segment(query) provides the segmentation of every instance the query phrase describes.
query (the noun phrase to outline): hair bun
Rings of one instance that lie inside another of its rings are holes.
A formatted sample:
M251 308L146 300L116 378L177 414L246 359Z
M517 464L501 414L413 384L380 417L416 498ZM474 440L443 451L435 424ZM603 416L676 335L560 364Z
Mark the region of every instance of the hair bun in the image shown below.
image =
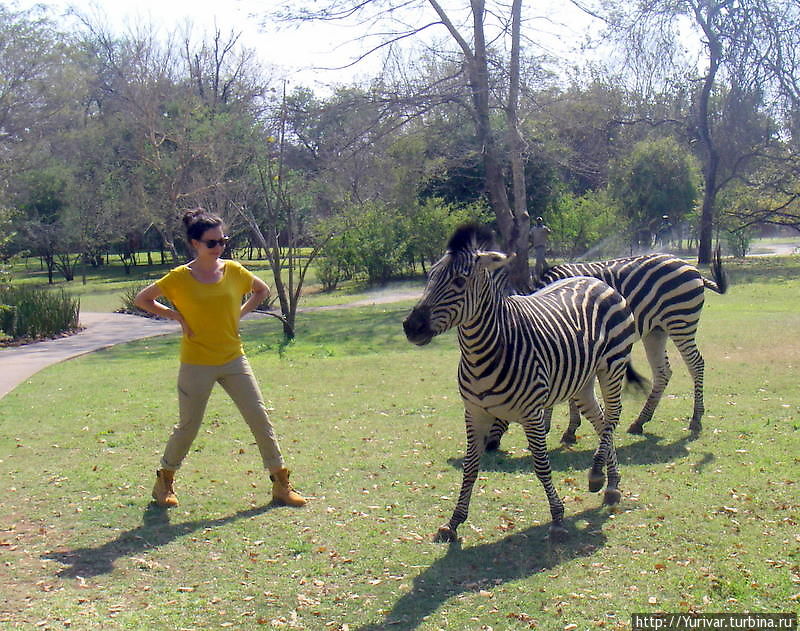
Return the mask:
M182 220L184 224L187 228L190 227L198 215L202 214L203 211L200 209L191 209L185 211L183 215Z

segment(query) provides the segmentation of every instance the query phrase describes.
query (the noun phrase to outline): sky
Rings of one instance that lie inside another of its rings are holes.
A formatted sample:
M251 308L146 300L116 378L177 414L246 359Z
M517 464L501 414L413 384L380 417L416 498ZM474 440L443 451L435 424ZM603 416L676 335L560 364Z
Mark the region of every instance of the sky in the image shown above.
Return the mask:
M232 29L242 33L241 43L256 50L262 61L274 66L279 77L323 92L328 84L345 83L375 75L379 69L380 55L375 55L353 67L341 70L326 69L346 65L363 50L354 41L359 32L352 26L313 23L296 27L271 25L263 28L255 15L272 0L38 0L52 8L55 18L64 13L70 5L91 16L103 16L117 33L134 23L151 21L166 32L192 23L192 29L199 37L203 32L212 33L216 24L225 35ZM527 13L532 18L529 24L536 29L536 41L549 41L548 47L561 53L578 44L587 23L568 2L561 0L537 0ZM23 8L36 4L37 0L11 0L11 4ZM443 0L445 8L468 5L464 0Z

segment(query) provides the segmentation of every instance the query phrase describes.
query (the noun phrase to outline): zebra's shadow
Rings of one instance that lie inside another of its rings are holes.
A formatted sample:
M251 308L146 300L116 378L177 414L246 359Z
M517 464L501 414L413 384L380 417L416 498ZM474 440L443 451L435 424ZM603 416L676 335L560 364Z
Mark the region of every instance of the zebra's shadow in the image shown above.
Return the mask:
M495 542L463 548L457 543L450 544L446 554L415 578L411 590L399 599L381 622L358 627L358 631L379 631L387 629L398 631L411 631L418 628L425 617L433 613L447 601L463 593L491 590L504 583L526 578L577 558L591 556L607 542L601 527L610 514L605 508L593 508L565 518L564 523L569 532L568 539L558 543L551 543L548 537L549 524L537 525L515 533Z
M699 458L694 467L699 472L714 460L713 454L709 452L701 453L689 451L687 446L697 438L692 434L688 434L672 442L666 443L663 438L654 434L644 433L640 440L617 447L617 454L620 465L645 465L674 462L679 459L693 455ZM582 470L590 468L597 440L593 434L585 434L579 438L578 447L569 448L554 444L558 439L558 432L552 431L549 440L551 446L548 452L552 471ZM510 473L532 471L532 459L526 448L523 453L516 449L511 453L501 450L485 453L481 461L481 470ZM448 463L457 468L463 467L463 457L448 459Z

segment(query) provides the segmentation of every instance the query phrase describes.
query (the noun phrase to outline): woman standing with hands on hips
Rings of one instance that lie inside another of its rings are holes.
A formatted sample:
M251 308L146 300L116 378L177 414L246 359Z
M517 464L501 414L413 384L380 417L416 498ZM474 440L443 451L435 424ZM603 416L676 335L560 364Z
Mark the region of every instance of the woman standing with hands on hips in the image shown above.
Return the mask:
M183 331L178 379L179 420L168 441L156 475L153 497L160 506L171 507L178 504L173 485L174 476L188 452L201 424L214 383L220 383L237 406L253 433L264 464L273 482L272 495L274 500L292 506L303 506L307 501L293 489L257 382L244 353L239 333L239 320L269 297L269 289L265 283L237 262L220 258L228 241L221 218L202 209L186 211L183 217L188 243L196 252L196 257L188 263L173 269L160 279L139 292L134 301L135 306L155 315L179 321ZM155 300L165 295L176 308L172 310ZM242 304L243 297L248 294L249 298Z

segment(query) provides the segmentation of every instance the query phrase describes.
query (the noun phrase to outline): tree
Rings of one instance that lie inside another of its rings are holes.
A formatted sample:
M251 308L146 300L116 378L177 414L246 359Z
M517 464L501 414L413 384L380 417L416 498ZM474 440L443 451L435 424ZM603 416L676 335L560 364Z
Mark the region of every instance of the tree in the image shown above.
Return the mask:
M711 262L713 225L719 193L736 179L743 178L759 157L766 157L780 141L776 128L762 128L759 143L740 142L733 154L721 147L723 143L731 144L731 118L742 112L741 105L754 98L762 111L789 112L797 102L796 72L800 45L800 4L792 0L643 0L631 3L615 1L607 2L603 13L613 36L625 44L626 57L635 71L639 86L648 91L660 89L673 80L682 81L684 76L694 76L693 111L690 132L697 144L703 172L703 197L700 216L698 262ZM680 32L691 34L701 54L702 63L693 64L680 49Z
M528 288L530 281L528 267L528 238L530 223L525 192L524 159L525 149L519 129L518 110L519 103L522 7L522 0L512 0L510 5L499 2L488 7L485 0L470 0L466 18L455 10L449 11L437 0L328 0L324 3L281 3L275 14L281 20L343 20L360 21L361 25L391 24L388 29L381 28L382 38L366 54L380 50L435 26L443 28L458 52L460 75L466 85L469 98L468 103L476 132L475 143L483 159L484 183L501 237L507 249L517 254L511 270L512 281L518 288ZM493 114L498 107L502 111L510 165L511 195L508 186L501 146L503 124L499 125ZM426 94L429 103L443 101L439 87L428 86L416 94L418 107ZM499 52L504 42L509 52L506 61ZM458 25L463 21L471 24L466 35ZM495 30L487 36L489 19ZM504 72L492 72L492 67L502 67Z
M61 65L62 38L49 20L44 17L41 6L25 11L14 12L0 3L0 147L4 148L3 157L7 155L6 150L26 140L45 121L54 115L61 105L58 100L53 98L53 90Z
M59 253L65 253L67 257L74 251L74 242L63 219L63 211L67 204L67 191L69 175L64 166L56 163L45 168L27 171L24 175L16 178L13 203L21 212L22 216L18 222L20 229L20 235L28 249L41 258L47 268L49 284L54 282L54 272L57 266Z
M18 196L31 182L30 172L49 168L49 141L52 134L61 127L65 111L75 111L64 106L71 98L68 78L69 66L64 55L64 39L44 13L41 5L25 11L15 11L0 3L0 220L4 225L14 217L14 227L19 228L21 223L30 221L31 217L19 212L14 203ZM11 247L12 242L17 242L17 250L26 249L21 243L22 231L11 240L12 231L9 227L0 238L0 245ZM52 277L54 261L51 257L47 266Z
M648 249L652 244L652 239L665 219L671 227L680 223L694 207L698 192L696 167L690 154L671 138L659 138L638 142L632 149L629 155L620 160L613 170L609 186L612 195L618 202L629 223L634 246L643 245Z
M280 307L285 339L290 340L295 337L296 314L307 272L322 248L331 235L314 230L311 225L309 196L287 162L287 96L284 92L280 107L273 121L274 134L253 137L252 152L256 157L250 168L250 176L243 179L256 181L255 194L242 187L236 195L228 198L237 216L243 221L259 247L264 250L270 265Z
M202 205L224 216L228 210L226 206L253 162L250 139L268 102L268 91L257 67L254 54L241 46L235 31L226 36L216 30L209 41L194 42L187 34L178 48L176 32L162 43L151 26L141 26L118 39L105 26L84 18L83 44L93 60L96 82L91 102L98 116L121 120L126 128L125 141L119 148L128 166L126 170L130 195L146 222L156 230L175 261L179 259L180 215L188 207Z

